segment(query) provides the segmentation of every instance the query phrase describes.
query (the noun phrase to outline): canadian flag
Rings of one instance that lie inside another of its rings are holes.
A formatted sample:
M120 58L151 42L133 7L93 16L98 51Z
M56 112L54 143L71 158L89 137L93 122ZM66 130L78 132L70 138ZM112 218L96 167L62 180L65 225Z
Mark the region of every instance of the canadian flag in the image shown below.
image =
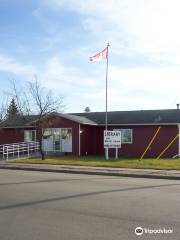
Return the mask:
M108 53L108 47L105 48L105 49L93 56L88 59L91 61L99 61L105 59L107 59Z

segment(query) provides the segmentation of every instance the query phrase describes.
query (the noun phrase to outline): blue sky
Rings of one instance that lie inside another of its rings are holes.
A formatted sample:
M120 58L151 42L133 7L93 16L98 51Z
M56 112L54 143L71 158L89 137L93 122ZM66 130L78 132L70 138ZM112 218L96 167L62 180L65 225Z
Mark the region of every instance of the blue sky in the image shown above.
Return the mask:
M66 112L83 112L86 106L90 107L91 111L105 111L105 61L99 62L90 62L88 58L106 47L107 42L110 42L109 59L108 104L108 110L129 110L174 108L176 103L180 101L180 31L179 24L180 20L179 11L180 3L176 0L85 0L14 0L0 0L0 75L1 97L10 87L9 80L14 79L22 88L26 81L33 81L35 74L44 87L50 89L56 94L63 95L66 106Z

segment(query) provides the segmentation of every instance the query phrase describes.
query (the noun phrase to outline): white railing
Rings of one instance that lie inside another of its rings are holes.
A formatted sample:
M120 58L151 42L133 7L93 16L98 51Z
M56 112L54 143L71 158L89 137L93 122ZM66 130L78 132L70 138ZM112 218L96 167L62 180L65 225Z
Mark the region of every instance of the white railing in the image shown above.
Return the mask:
M32 142L23 142L7 144L0 145L0 155L2 155L3 159L4 159L8 160L10 156L11 157L18 157L18 158L23 155L27 155L28 157L33 153L39 152L40 146L39 142L34 142L34 141Z
M177 154L172 157L173 158L175 158L180 157L180 154Z

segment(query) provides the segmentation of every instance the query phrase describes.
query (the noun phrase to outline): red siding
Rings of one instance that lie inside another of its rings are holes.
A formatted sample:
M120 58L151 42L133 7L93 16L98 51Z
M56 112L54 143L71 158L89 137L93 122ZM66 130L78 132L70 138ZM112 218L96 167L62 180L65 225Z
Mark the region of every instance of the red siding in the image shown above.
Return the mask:
M98 145L97 138L97 127L93 126L83 126L81 125L81 155L97 155L97 143Z
M133 138L133 144L122 144L122 146L119 150L119 156L134 157L140 157L158 128L158 126L153 126L148 125L144 126L119 126L109 127L108 130L119 129L132 129L133 133L132 132ZM104 155L103 138L104 131L104 127L84 127L84 130L82 134L82 143L81 141L82 154L85 155L86 151L89 155L93 154L100 155ZM163 150L172 140L178 133L178 127L169 125L167 126L162 126L160 131L151 147L146 154L145 157L157 157ZM173 144L167 151L163 156L166 157L171 157L178 153L178 138ZM109 149L110 156L115 156L115 149Z
M23 142L24 140L24 129L18 129L10 128L8 129L0 129L0 144L5 144L12 143Z
M158 126L145 125L143 126L120 126L108 127L109 130L118 129L125 129L125 128L133 130L133 144L122 144L122 146L119 150L119 156L136 157L140 157L144 151L157 129ZM103 141L104 127L99 126L95 126L81 125L81 145L80 149L81 151L81 155L99 155L103 156L104 152ZM174 125L167 125L162 127L157 137L145 156L146 157L157 157L160 153L172 140L178 133L178 127ZM57 117L59 118L54 118L49 127L58 128L72 128L72 154L77 156L79 153L79 124L61 117ZM24 141L24 129L0 129L0 144L18 142ZM171 147L167 151L164 155L164 157L171 157L176 154L178 154L178 138ZM110 149L110 156L115 156L115 149Z
M48 128L72 128L72 154L77 156L79 153L79 124L72 121L68 120L67 119L58 117L59 118L54 118L51 122L51 126L45 126ZM23 142L24 140L24 129L10 129L6 128L8 129L0 129L0 144L12 143ZM41 135L40 133L37 133L37 137Z

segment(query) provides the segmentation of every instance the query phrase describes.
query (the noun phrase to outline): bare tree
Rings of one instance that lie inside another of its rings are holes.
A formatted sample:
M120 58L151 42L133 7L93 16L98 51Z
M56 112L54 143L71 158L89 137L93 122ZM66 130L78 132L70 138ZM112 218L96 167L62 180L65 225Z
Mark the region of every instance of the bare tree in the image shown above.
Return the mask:
M6 94L2 93L3 97L1 102L0 103L0 122L4 121L6 119L7 115L7 111L9 104L9 96Z
M45 157L42 144L42 140L44 132L44 129L50 126L52 122L52 119L55 113L64 111L64 107L65 107L63 103L64 101L62 96L59 97L52 94L52 91L49 91L43 87L42 87L40 83L39 83L36 78L35 81L27 83L27 87L22 90L21 88L21 90L17 88L17 85L14 81L12 86L13 92L13 97L14 97L20 113L23 118L30 122L35 126L37 133L37 140L38 140L40 144L40 149L42 161ZM36 115L34 120L32 122L32 115Z

